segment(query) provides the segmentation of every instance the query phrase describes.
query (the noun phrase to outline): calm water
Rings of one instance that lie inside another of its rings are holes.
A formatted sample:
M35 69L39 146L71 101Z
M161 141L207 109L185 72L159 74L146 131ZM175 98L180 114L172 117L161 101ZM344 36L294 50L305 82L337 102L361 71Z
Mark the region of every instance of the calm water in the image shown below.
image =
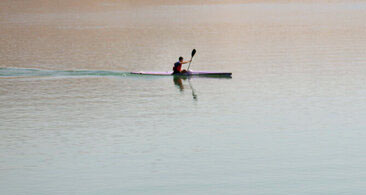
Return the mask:
M40 7L31 1L23 4L5 0L1 5L0 23L0 194L307 194L365 194L366 176L366 3L357 1L333 3L238 3L232 4L167 2L132 4L102 2L66 4L49 3ZM232 79L203 78L177 79L170 77L136 76L127 73L131 71L169 71L179 55L188 58L193 47L198 50L191 66L193 70L228 71L233 73Z

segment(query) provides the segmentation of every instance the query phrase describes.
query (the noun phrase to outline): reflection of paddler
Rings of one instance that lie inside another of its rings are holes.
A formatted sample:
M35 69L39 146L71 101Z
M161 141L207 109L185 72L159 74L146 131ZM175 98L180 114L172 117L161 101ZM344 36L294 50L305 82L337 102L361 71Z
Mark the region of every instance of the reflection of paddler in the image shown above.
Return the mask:
M189 78L185 77L175 76L173 76L173 81L174 83L180 90L182 92L184 91L184 87L183 84L182 79L184 80L188 79L188 82L190 87L192 91L192 95L194 100L197 100L197 96L193 87L191 83Z
M192 91L192 95L194 100L197 100L197 96L193 87L190 81L190 79L188 79L188 82Z
M173 79L174 83L178 88L179 86L180 91L183 91L184 89L183 82L182 84L182 79L177 76L174 76Z

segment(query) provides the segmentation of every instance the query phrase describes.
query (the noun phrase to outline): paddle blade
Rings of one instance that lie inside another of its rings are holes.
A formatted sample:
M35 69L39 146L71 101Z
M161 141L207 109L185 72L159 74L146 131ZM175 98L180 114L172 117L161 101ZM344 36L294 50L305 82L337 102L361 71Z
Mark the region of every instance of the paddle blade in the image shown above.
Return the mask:
M193 49L191 55L192 59L194 55L195 55L196 51L197 50Z

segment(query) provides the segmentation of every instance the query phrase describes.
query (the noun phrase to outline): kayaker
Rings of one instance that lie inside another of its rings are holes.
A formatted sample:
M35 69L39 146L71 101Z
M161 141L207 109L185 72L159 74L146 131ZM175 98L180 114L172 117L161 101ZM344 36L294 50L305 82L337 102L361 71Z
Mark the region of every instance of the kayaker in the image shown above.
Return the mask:
M188 61L183 61L183 57L179 57L179 61L174 64L173 69L173 74L182 73L188 72L185 70L181 70L182 64L185 64L190 62L192 60Z

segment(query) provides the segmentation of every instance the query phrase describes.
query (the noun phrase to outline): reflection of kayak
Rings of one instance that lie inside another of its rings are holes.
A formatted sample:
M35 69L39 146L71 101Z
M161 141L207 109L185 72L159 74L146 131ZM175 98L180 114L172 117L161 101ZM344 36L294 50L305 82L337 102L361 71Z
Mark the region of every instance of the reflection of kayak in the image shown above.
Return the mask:
M228 72L217 72L199 71L190 71L188 72L175 74L173 75L172 72L144 72L140 71L142 72L131 72L131 74L145 75L160 76L196 76L203 76L222 77L231 77L232 73Z

